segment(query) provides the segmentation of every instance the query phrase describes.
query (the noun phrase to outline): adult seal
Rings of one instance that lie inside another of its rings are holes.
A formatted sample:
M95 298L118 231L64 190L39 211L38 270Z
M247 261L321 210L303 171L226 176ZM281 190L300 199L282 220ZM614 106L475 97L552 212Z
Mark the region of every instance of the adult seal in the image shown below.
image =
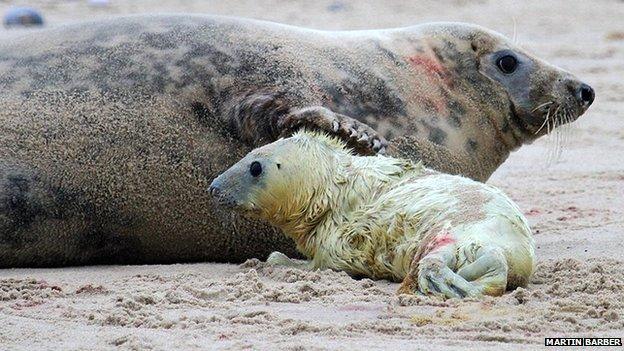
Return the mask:
M386 150L391 155L421 159L428 167L485 181L512 150L581 115L593 101L594 91L568 73L531 56L500 35L476 25L441 23L386 30L327 32L252 20L207 16L166 15L129 17L59 27L0 39L0 183L0 267L73 265L103 263L158 263L188 261L240 261L250 257L264 258L274 249L295 256L294 246L280 233L263 224L242 218L214 205L207 190L211 180L254 148L304 127L336 135L364 155Z

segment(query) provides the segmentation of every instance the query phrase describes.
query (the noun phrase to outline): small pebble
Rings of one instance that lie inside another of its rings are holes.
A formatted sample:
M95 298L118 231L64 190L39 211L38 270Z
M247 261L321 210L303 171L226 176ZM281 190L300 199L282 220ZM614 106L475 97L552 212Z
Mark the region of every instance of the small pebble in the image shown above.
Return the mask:
M43 16L36 9L28 7L15 7L8 9L4 16L3 22L5 27L30 27L43 26L44 24Z

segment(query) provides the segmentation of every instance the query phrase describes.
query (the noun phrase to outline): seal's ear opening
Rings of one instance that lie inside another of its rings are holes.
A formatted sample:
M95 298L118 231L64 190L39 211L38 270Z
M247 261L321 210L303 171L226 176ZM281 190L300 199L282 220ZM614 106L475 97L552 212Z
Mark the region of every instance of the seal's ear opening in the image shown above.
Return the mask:
M281 170L281 163L277 163L276 165L279 171L280 168Z

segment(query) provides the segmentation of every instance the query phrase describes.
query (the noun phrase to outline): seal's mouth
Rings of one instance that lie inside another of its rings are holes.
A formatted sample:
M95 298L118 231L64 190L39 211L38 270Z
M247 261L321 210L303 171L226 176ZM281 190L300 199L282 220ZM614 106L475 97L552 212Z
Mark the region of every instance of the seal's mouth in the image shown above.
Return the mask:
M549 100L543 100L533 108L528 114L534 118L527 118L527 122L534 126L538 125L534 133L536 135L541 135L548 134L562 126L568 125L576 120L587 111L594 101L595 97L595 91L590 86L575 79L563 80L563 85L557 87L559 92L551 97L547 95L542 97Z
M531 110L521 108L517 108L516 104L511 103L511 119L524 134L528 136L539 136L551 133L555 129L573 122L579 118L587 110L572 103L561 103L553 100L549 100L538 105Z
M254 204L250 202L244 203L236 200L229 196L219 188L215 186L210 186L209 191L212 198L219 206L242 213L249 216L258 216L259 210Z
M220 188L213 186L209 187L209 192L213 200L220 206L225 207L229 209L235 209L240 206L237 202L230 197L225 195Z
M547 101L547 102L540 104L531 111L531 115L538 118L531 118L530 123L533 127L537 126L537 128L534 132L535 135L542 134L548 134L557 128L571 123L578 119L586 110L572 105L574 104L559 103L555 101Z
M538 116L528 113L521 109L519 110L513 102L511 102L509 110L510 110L510 114L511 120L516 126L519 131L524 135L528 137L535 135L535 131L543 121L542 117Z

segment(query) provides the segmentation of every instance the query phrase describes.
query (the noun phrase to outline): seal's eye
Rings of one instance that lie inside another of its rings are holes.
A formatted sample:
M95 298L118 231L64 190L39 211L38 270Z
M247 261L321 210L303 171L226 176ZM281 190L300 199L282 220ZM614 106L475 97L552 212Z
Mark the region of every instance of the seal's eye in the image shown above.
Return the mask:
M254 177L258 177L262 172L262 166L259 162L255 161L251 163L250 168L250 174Z
M498 67L503 73L508 74L513 73L516 69L518 65L518 61L517 60L514 56L510 55L505 55L498 59L497 64Z

